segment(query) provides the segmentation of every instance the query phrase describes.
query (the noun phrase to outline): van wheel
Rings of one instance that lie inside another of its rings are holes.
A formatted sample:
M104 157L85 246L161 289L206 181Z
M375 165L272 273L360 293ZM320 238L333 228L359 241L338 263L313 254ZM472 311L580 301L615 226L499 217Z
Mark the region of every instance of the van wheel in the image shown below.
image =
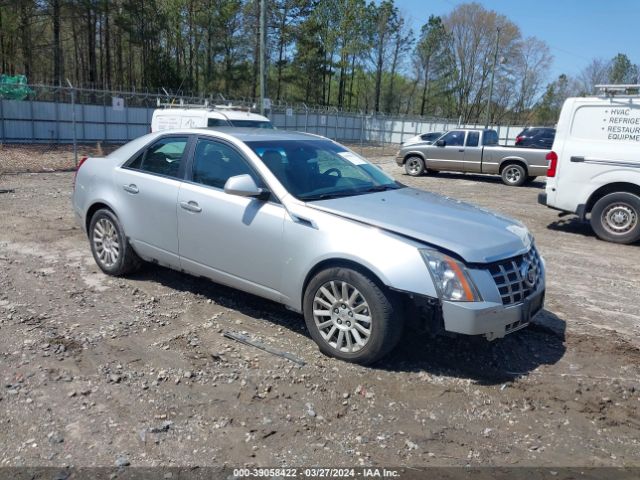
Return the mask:
M502 179L504 184L511 186L522 186L526 182L527 178L527 173L525 168L519 164L514 163L505 165L503 168L501 174Z
M115 276L119 276L127 274L137 270L141 266L142 262L129 243L120 224L118 219L114 213L107 209L101 209L96 211L91 220L89 228L89 237L92 254L97 264L104 273Z
M339 267L321 271L310 282L305 292L303 309L306 324L311 336L323 353L346 361L367 365L379 360L393 349L400 339L403 328L403 319L398 313L399 308L388 294L381 289L370 277L349 268Z
M414 177L419 176L423 174L425 170L425 166L424 161L421 157L415 156L410 156L405 162L405 170L407 174Z
M629 244L640 240L640 197L634 194L626 192L615 192L607 195L598 200L595 204L591 212L590 222L593 229L597 236L602 239L607 241L624 244Z

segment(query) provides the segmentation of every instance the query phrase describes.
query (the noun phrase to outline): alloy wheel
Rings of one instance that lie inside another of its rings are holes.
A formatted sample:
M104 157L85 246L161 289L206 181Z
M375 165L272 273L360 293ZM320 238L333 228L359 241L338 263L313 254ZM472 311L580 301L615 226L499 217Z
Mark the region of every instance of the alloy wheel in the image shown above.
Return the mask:
M92 240L94 245L95 251L99 260L105 267L109 268L116 264L119 258L121 249L117 231L115 226L111 220L103 217L98 220L94 227Z
M372 319L370 308L362 293L352 285L343 281L330 281L321 286L316 292L313 301L313 316L315 324L323 339L326 343L336 350L348 353L353 353L362 349L367 343L371 335Z

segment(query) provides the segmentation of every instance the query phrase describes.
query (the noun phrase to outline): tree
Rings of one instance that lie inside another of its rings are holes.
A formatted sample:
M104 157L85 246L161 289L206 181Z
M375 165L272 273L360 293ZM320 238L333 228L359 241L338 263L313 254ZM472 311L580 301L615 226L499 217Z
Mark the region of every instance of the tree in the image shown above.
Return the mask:
M637 65L633 65L626 54L619 53L612 59L610 69L609 78L609 82L613 84L636 84L639 80L639 69Z
M595 86L599 84L605 84L609 81L610 63L602 59L594 58L580 73L578 77L578 81L580 85L580 93L586 95L594 93Z
M423 86L419 111L420 115L424 115L427 110L427 101L429 93L429 89L434 73L436 77L444 72L450 58L448 48L450 40L441 18L436 16L431 15L426 24L422 26L419 40L415 50L415 54L418 59L420 69L419 74L423 75Z
M383 0L379 6L371 2L368 7L369 14L373 20L373 45L375 76L374 99L374 111L379 113L382 85L382 76L386 63L386 53L392 33L396 31L399 27L398 11L392 0Z
M397 103L399 109L399 102L396 102L394 89L396 81L396 75L406 54L412 49L415 40L412 29L406 29L405 20L399 13L397 19L393 27L395 29L391 32L392 38L392 59L385 105L385 111L389 113L394 111L394 104Z

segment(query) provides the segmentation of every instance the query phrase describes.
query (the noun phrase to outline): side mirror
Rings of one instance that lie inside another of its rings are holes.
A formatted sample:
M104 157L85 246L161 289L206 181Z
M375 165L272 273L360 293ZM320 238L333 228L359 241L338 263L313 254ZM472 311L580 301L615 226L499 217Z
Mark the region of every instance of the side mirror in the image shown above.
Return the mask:
M268 198L270 192L257 186L253 178L247 174L234 176L229 178L224 185L224 192L228 194L237 196L264 199Z
M446 145L446 141L441 139L435 142L435 145L439 147L445 147Z

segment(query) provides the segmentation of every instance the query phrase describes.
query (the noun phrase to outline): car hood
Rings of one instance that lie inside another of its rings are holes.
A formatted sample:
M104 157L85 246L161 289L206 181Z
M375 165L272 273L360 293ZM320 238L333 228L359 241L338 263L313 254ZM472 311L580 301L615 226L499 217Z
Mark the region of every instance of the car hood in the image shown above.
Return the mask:
M390 231L457 254L468 263L488 263L518 255L527 251L531 245L531 237L526 227L517 221L470 204L437 194L411 188L403 188L395 190L306 203L309 207Z

